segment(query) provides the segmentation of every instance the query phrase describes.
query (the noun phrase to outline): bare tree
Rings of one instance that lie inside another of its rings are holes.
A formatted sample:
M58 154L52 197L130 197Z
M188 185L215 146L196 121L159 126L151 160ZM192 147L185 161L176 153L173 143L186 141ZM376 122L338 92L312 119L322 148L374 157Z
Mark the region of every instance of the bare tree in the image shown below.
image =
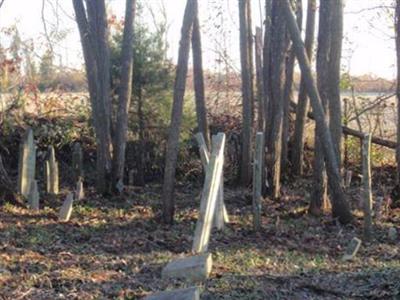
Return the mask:
M165 223L172 224L174 215L175 206L173 194L174 190L176 169L179 143L180 128L182 119L183 103L186 85L186 80L188 68L188 63L190 48L190 44L193 24L197 13L197 0L187 0L181 32L181 36L176 73L173 101L173 105L171 115L171 120L167 144L163 186L162 194L163 208L163 218Z
M399 184L400 180L400 0L396 0L395 19L396 51L397 57L397 88L396 92L398 104L397 105L397 144L396 149L397 171L397 184Z
M288 145L289 141L290 119L290 103L293 97L293 79L294 75L295 55L293 49L289 49L286 61L286 75L283 96L283 102L284 100L283 109L283 114L282 137L282 143L281 164L281 168L284 172L286 170L288 161ZM296 17L298 26L301 31L302 25L303 15L302 0L296 0Z
M204 82L203 68L202 55L202 49L200 28L198 16L198 12L195 17L193 25L192 42L193 68L195 95L196 111L198 127L198 130L203 133L204 138L207 145L208 149L211 149L211 146L209 128L207 118L207 112L205 99Z
M329 65L330 37L331 33L330 26L331 25L330 18L331 18L330 7L331 1L323 1L320 4L320 11L318 39L317 64L317 77L318 87L326 120L328 120L328 102L329 96L328 91ZM310 214L319 215L323 210L327 208L328 199L327 198L327 179L326 175L322 142L320 137L322 133L319 133L322 129L320 124L316 124L315 130L314 149L313 176L313 189L310 204Z
M111 174L111 155L112 151L111 134L111 113L109 69L109 59L108 36L106 10L104 0L95 1L91 0L86 1L86 9L82 0L73 0L73 5L80 34L86 69L90 97L92 109L92 115L96 135L97 153L96 170L97 168L97 190L102 193L109 191Z
M312 72L305 48L302 40L300 32L297 26L295 17L290 6L289 0L282 0L286 21L301 70L310 100L314 114L316 123L319 127L318 134L321 142L329 180L330 190L332 194L332 211L333 217L337 217L341 223L350 223L353 219L343 188L341 185L341 179L339 169L339 164L337 160L332 137L326 121L323 107L321 104L321 99L315 82L313 77Z
M258 113L257 117L258 121L258 131L264 132L265 125L264 94L263 84L262 63L263 65L262 58L262 49L263 45L262 38L262 29L259 27L256 28L255 43L255 51L256 73L256 80L257 98L258 108L257 113Z
M270 72L270 67L271 37L272 10L272 0L265 0L265 13L263 45L262 62L263 63L262 70L263 91L262 95L263 99L262 104L263 102L263 114L264 120L263 124L264 128L264 150L266 147L266 142L269 141L269 135L271 124L271 119L272 113L270 97L269 93L270 89L270 80L269 76ZM266 168L264 168L263 177L262 182L267 182L268 178L268 173ZM267 196L268 190L268 184L263 184L263 188L262 190L263 196ZM263 155L264 161L262 165L265 166L267 162L267 156Z
M327 81L327 88L329 100L329 123L339 164L339 168L341 165L341 150L342 128L342 115L340 91L341 60L343 32L343 0L330 0L330 31L331 31L330 36L329 63L328 68L329 69Z
M304 131L306 116L308 109L308 98L303 77L301 75L300 88L298 98L298 104L296 112L295 126L293 138L292 149L292 154L291 159L293 171L295 174L300 175L303 173L304 140ZM316 0L308 0L307 13L307 17L305 33L305 46L308 57L311 62L312 60L314 40L316 8Z
M249 3L248 5L249 0L239 0L239 9L240 31L240 50L242 89L242 114L243 118L242 139L242 156L240 166L240 183L245 186L249 184L251 179L251 152L252 130L252 95L251 66L249 50L249 31L248 27L249 23L248 19L249 15L248 13Z
M288 45L288 41L286 33L286 23L284 20L283 1L279 0L273 0L272 5L271 41L270 64L269 84L271 117L272 118L267 141L268 151L269 170L271 171L272 198L278 198L280 194L281 164L282 136L283 112L283 92L285 80L285 58Z
M136 6L136 0L126 0L125 22L122 45L121 62L121 76L118 94L119 99L116 120L114 147L113 168L114 184L115 184L123 180L125 161L125 154L128 126L128 113L131 101L133 65L133 47L134 25L134 21Z

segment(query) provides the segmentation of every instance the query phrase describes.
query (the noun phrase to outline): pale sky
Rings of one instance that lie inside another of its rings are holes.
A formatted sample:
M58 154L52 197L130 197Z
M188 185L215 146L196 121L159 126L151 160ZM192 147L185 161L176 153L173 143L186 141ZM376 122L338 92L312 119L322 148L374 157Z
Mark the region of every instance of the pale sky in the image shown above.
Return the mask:
M343 68L347 69L349 65L352 75L371 74L387 78L395 78L395 52L392 20L385 15L378 17L373 7L391 4L392 0L346 0L344 25L345 29L345 38L343 58ZM239 60L239 45L237 0L199 0L200 10L200 17L202 28L205 66L210 69L217 70L224 67L215 62L217 57L216 50L226 49L232 60L232 65L238 70L240 65ZM6 0L0 12L0 28L17 24L23 39L33 38L37 52L41 52L46 44L41 16L42 0ZM57 13L61 16L58 29L68 31L67 38L55 49L62 61L63 65L78 67L83 64L78 32L73 17L72 0L58 0L61 7ZM183 13L186 0L141 0L156 12L163 1L167 15L167 20L170 25L168 36L168 41L170 46L169 55L176 61ZM119 17L123 17L125 0L109 0L109 9ZM47 0L46 11L45 12L49 27L55 25L54 15L50 3L56 3L57 0ZM264 0L253 0L253 19L255 25L260 24L260 11L259 6ZM145 20L151 23L152 19L148 16ZM223 16L219 15L220 10L224 11ZM215 29L217 25L221 25L219 29Z

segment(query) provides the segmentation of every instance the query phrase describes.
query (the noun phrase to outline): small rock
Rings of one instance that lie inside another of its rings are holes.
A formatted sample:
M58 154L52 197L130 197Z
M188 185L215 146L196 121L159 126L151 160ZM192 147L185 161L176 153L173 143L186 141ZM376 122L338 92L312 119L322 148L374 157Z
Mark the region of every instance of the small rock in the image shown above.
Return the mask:
M397 240L398 236L398 234L396 228L392 227L390 229L389 227L388 236L391 241L393 241Z

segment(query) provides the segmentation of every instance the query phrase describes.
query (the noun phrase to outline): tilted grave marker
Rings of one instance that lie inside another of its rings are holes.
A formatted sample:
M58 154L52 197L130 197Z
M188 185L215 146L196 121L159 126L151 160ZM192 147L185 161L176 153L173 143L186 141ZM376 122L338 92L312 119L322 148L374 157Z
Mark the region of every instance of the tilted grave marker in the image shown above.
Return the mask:
M212 138L212 153L207 167L206 176L201 198L199 217L196 226L193 244L192 251L196 253L203 253L207 251L212 225L221 179L223 164L222 166L225 143L225 133L220 133Z
M59 213L59 220L62 222L68 222L70 218L72 213L73 203L74 198L73 197L73 193L69 193L64 201Z
M27 198L28 198L31 186L31 184L35 177L36 161L36 147L34 143L33 131L30 127L26 132L21 143L20 147L18 177L18 193Z
M223 171L222 171L220 184L218 193L218 197L216 205L214 220L214 224L216 228L220 230L224 228L224 223L229 223L229 217L223 200L224 196L223 189L224 191L224 182ZM209 152L202 133L197 133L195 136L199 146L200 155L203 167L205 171L207 171L207 167L209 163ZM224 159L222 156L222 166L224 163Z

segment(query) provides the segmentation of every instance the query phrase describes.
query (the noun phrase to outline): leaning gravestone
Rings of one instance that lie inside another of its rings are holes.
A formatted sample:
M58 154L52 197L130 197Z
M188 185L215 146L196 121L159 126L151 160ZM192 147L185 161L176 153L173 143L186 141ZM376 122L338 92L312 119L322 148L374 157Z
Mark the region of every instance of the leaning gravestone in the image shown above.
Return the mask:
M189 288L170 291L167 291L151 295L145 298L145 300L200 300L200 289L197 287L191 287Z
M224 176L222 171L220 183L218 192L218 196L215 210L214 221L214 225L217 229L222 230L225 223L229 223L229 218L224 202ZM200 132L195 135L195 137L199 146L199 150L202 163L205 172L207 171L207 167L209 163L209 157L210 155L203 134ZM222 155L222 161L221 163L223 167L224 159Z
M63 222L68 222L70 218L72 211L72 207L74 198L73 197L73 193L69 193L66 198L60 210L59 215L59 220Z
M223 168L223 159L225 143L225 133L220 133L212 138L212 153L207 168L205 181L201 197L199 217L196 226L194 239L192 249L193 253L203 253L207 251L216 206Z
M31 186L28 198L28 202L29 206L32 210L38 211L39 209L39 198L38 185L36 180L34 180L31 182Z
M23 140L20 146L19 163L18 174L18 193L27 198L29 195L31 184L34 179L35 175L36 161L36 147L34 143L33 132L31 128L28 128L24 136Z
M46 162L46 174L47 192L50 194L57 195L59 192L59 174L58 163L56 160L54 147L53 146L49 146L49 157L47 161Z
M343 257L342 258L343 261L348 261L353 259L356 255L361 245L361 240L355 237L350 241L350 242Z

